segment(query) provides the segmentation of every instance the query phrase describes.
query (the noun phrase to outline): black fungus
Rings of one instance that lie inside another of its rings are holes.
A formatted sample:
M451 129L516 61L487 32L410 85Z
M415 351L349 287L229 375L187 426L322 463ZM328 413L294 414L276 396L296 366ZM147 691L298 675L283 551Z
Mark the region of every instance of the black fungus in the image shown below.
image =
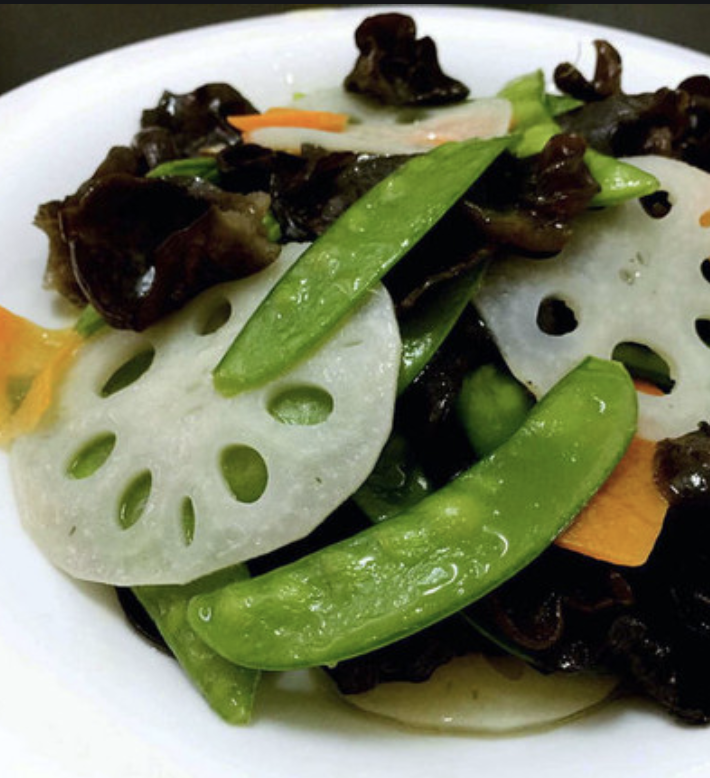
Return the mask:
M428 680L437 668L449 662L456 657L478 652L489 654L499 653L495 647L459 616L454 616L399 641L364 655L343 661L332 667L325 669L343 694L356 694L368 691L382 683L400 681L418 683Z
M111 326L121 329L142 330L183 305L209 286L253 273L267 265L278 256L279 246L268 239L264 219L269 207L269 197L264 194L242 195L227 193L204 182L152 179L119 174L100 177L60 212L62 233L68 247L73 274L82 293Z
M77 281L72 268L69 248L61 223L62 211L78 202L83 193L102 177L119 173L134 176L143 176L147 170L145 163L138 151L128 146L116 146L111 148L91 177L81 185L76 193L61 200L54 200L43 203L38 207L34 220L34 225L44 232L48 239L49 246L44 276L44 284L46 288L54 290L74 305L79 306L85 304L86 298Z
M683 157L680 152L682 141L688 130L688 95L682 91L663 88L653 93L634 95L616 95L601 101L593 102L557 118L564 130L581 135L598 151L615 157L653 154L670 157Z
M559 134L550 139L540 154L521 160L504 153L486 172L465 196L464 201L471 220L489 243L533 257L547 257L559 253L571 236L575 217L584 212L599 191L599 186L592 176L584 160L587 145L581 137L575 135Z
M594 40L597 58L595 70L592 80L588 80L572 63L561 63L555 68L554 79L556 86L563 92L578 100L585 102L592 102L604 99L622 93L622 62L619 53L607 40Z
M222 177L222 186L240 192L257 186L270 194L273 215L279 224L283 241L311 241L320 235L353 203L402 164L407 157L400 155L386 156L345 151L330 152L317 147L305 147L299 155L261 150L253 146L245 145L227 149L219 155L218 161Z
M456 415L456 403L464 378L478 366L499 360L498 351L485 325L474 308L468 306L444 343L420 374L401 396L395 410L395 426L405 435L428 478L437 486L443 485L474 462L473 451Z
M710 508L710 424L703 421L696 430L679 437L660 441L656 449L655 460L655 477L659 488L671 505L690 505Z
M45 286L56 291L74 305L81 306L94 297L105 296L88 288L88 278L97 274L83 265L89 248L79 248L83 276L78 278L72 250L68 239L67 230L87 193L104 188L98 184L104 179L118 174L141 178L157 165L167 161L190 157L240 142L242 136L226 122L229 115L255 112L254 107L232 86L211 82L185 94L164 93L156 107L143 111L140 128L129 144L113 147L91 176L74 193L63 198L42 203L37 210L33 223L47 235L49 245L44 277ZM197 239L204 241L217 225L206 219L201 224L202 236L194 232L191 247L185 246L180 250L183 256L190 251L193 262L196 256ZM120 283L135 296L134 284L139 264L147 273L148 264L143 257ZM98 216L87 230L87 239L95 248L100 243L100 220ZM145 212L140 223L128 229L135 239L138 231L147 230L146 219L149 212L159 212L163 206L157 204ZM154 225L152 243L165 227L164 223ZM171 293L163 283L161 294L166 302ZM112 318L126 322L132 316L122 313ZM184 298L185 286L175 292L175 299ZM105 246L117 236L107 234L102 238ZM74 246L79 247L84 238L73 236ZM142 313L135 313L136 320L147 320ZM212 274L207 269L202 275L204 281ZM224 236L223 223L216 232ZM124 310L130 303L130 297L123 302ZM134 247L140 253L145 253L145 247ZM92 280L92 289L100 282ZM167 304L165 310L171 310L174 306ZM224 258L217 258L216 263L221 264ZM155 189L166 190L159 184Z
M301 164L300 156L249 143L245 143L226 147L216 154L215 158L219 174L220 186L228 191L247 194L256 191L273 192L273 180L274 171L277 165L290 166L297 171Z
M636 604L613 625L608 637L608 666L618 668L629 681L679 719L691 724L710 724L710 666L707 660L710 650L710 584L707 573L710 563L710 523L706 509L686 506L672 508L666 520L663 530L647 563L642 567L628 571L627 575L635 594Z
M156 107L143 111L140 129L133 139L133 145L144 155L150 169L163 162L181 158L196 156L208 150L238 143L242 135L228 123L227 117L257 112L255 107L239 92L230 85L222 83L207 83L188 93L180 94L165 91Z
M561 671L570 672L597 670L603 667L606 636L613 620L634 603L634 595L622 571L604 563L553 546L515 577L469 608L467 612L474 621L541 670L548 672Z
M671 508L649 560L640 567L622 567L595 560L553 546L517 576L466 610L469 617L502 645L545 672L603 671L616 673L629 689L655 701L674 718L689 724L710 724L710 589L707 571L710 567L710 519L706 508L686 504Z
M478 231L465 208L460 203L448 212L407 254L384 278L384 283L393 299L399 320L417 315L418 303L439 285L469 272L490 258L495 249Z
M43 203L38 207L34 219L34 225L44 233L48 240L48 249L44 272L43 283L46 288L53 290L73 305L78 307L84 305L86 301L85 296L78 284L71 265L69 247L62 232L59 215L63 205L62 201L54 200Z
M696 75L683 80L678 86L678 90L689 96L689 103L687 109L688 118L687 130L678 142L677 156L690 164L706 171L710 171L710 76L704 75Z
M469 96L469 88L461 82L445 74L439 63L436 45L430 37L417 38L415 21L410 17L399 13L384 13L366 18L356 30L355 41L360 53L352 70L346 77L344 83L346 90L374 99L383 104L393 106L414 106L439 105L462 101Z
M703 75L693 76L683 80L676 88L664 87L654 91L629 94L624 91L621 84L622 64L620 54L607 41L597 41L597 67L593 78L590 82L571 64L563 63L555 71L556 86L563 92L581 101L582 105L558 116L557 120L565 131L581 135L596 150L616 157L654 154L681 160L710 172L710 77Z

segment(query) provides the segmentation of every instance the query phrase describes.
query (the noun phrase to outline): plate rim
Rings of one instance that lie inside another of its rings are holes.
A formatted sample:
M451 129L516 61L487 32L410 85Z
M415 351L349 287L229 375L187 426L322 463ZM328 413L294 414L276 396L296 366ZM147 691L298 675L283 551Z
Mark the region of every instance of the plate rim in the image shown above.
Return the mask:
M60 78L72 77L74 72L109 61L117 57L122 58L156 46L175 45L196 34L223 33L231 29L266 28L277 25L284 20L302 22L363 17L370 14L392 12L403 13L421 17L444 18L462 15L490 20L496 19L505 20L519 24L527 21L590 37L599 36L611 32L623 39L625 43L662 48L667 55L709 61L710 54L688 46L616 25L608 25L586 20L569 18L527 9L489 6L462 6L453 4L375 5L330 6L294 8L284 12L271 12L258 16L209 23L186 29L151 36L116 46L63 65L20 84L0 94L0 107L7 98L16 99L24 92ZM425 33L419 24L419 33Z

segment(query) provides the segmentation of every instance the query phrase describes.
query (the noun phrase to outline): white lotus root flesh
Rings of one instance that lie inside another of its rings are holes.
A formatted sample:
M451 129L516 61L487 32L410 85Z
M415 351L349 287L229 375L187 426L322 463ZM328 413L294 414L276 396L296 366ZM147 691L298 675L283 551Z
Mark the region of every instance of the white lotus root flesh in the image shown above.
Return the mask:
M282 546L309 533L362 484L374 465L390 431L400 359L400 339L391 299L380 287L323 346L287 373L263 387L228 398L215 391L211 373L244 323L300 249L286 246L282 258L258 275L210 289L175 315L141 333L113 330L99 335L85 345L63 383L51 415L37 432L17 440L11 451L11 467L21 520L38 545L57 566L78 578L122 585L183 583ZM122 367L131 366L132 378L124 387L117 377Z
M695 429L700 421L710 420L710 351L707 331L710 324L710 175L683 162L657 157L640 157L627 160L656 176L671 208L664 216L654 216L637 200L585 214L576 225L572 240L558 256L540 260L510 256L492 265L487 280L475 301L512 372L539 397L587 354L610 359L620 344L634 343L645 347L666 363L673 385L670 392L662 396L639 393L639 435L651 440L677 436ZM539 324L541 308L552 303L565 307L572 322L564 334L547 333Z

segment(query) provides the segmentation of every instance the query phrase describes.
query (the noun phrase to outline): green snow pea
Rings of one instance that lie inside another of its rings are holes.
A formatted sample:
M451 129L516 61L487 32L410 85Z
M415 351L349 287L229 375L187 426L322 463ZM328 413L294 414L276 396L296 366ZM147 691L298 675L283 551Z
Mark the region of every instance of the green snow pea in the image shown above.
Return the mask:
M258 670L241 667L226 660L216 653L197 636L188 622L187 615L188 604L192 597L248 577L248 573L243 565L223 570L189 584L180 586L139 586L132 590L151 618L183 669L215 712L228 723L245 724L250 721L260 674Z
M477 456L482 457L486 456L507 440L523 423L534 403L534 398L521 383L501 368L493 364L484 364L465 377L456 405L457 415Z
M524 157L539 153L553 136L562 132L551 111L549 97L545 94L544 75L541 69L512 80L499 92L499 96L510 100L513 106L514 122L518 139L512 151L520 157ZM642 197L657 191L659 183L655 177L630 164L588 148L585 154L585 161L592 175L602 189L592 200L592 206L609 206L631 199Z
M321 236L294 263L267 296L229 348L213 372L214 384L219 392L229 395L260 385L286 370L320 344L347 315L368 296L372 288L438 221L512 141L506 137L486 140L477 139L444 144L425 154L416 155L359 199Z
M498 365L490 363L479 366L465 377L456 404L457 415L478 459L485 457L503 443L521 426L536 401L531 393L508 372ZM391 518L406 508L412 506L434 491L434 485L417 460L415 452L403 432L395 429L386 444L371 474L351 498L372 523L377 523Z
M485 271L486 262L482 262L465 273L442 282L423 296L411 313L400 318L401 352L401 363L398 381L398 393L401 394L426 365L450 333L482 281Z
M486 364L465 377L457 402L457 415L475 453L480 457L485 456L507 440L522 424L535 400L526 387L507 371L493 364ZM649 348L640 344L628 342L619 344L614 350L611 358L623 364L633 379L646 380L666 393L672 390L673 384L667 363Z
M571 97L567 95L561 94L549 93L545 95L545 100L549 113L553 116L557 116L584 105L583 101Z
M355 503L372 523L378 523L391 518L405 508L413 506L433 491L432 483L415 459L409 443L401 433L395 432L391 436L384 448L371 474L352 498Z
M198 635L218 653L240 665L275 670L332 664L387 644L415 632L466 607L517 573L550 545L606 479L626 449L636 429L637 401L633 383L622 364L589 357L557 384L533 409L520 429L501 447L438 491L352 537L261 576L192 598L187 617Z

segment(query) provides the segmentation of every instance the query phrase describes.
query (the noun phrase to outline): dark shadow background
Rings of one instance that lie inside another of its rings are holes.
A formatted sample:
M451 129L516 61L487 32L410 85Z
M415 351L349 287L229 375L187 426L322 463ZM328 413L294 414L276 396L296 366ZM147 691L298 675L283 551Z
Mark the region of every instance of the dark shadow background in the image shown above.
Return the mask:
M0 4L0 94L62 66L101 52L148 38L210 24L308 7L348 7L343 5L317 6L310 4ZM656 37L710 54L710 4L486 4L482 6L523 10L604 24Z

